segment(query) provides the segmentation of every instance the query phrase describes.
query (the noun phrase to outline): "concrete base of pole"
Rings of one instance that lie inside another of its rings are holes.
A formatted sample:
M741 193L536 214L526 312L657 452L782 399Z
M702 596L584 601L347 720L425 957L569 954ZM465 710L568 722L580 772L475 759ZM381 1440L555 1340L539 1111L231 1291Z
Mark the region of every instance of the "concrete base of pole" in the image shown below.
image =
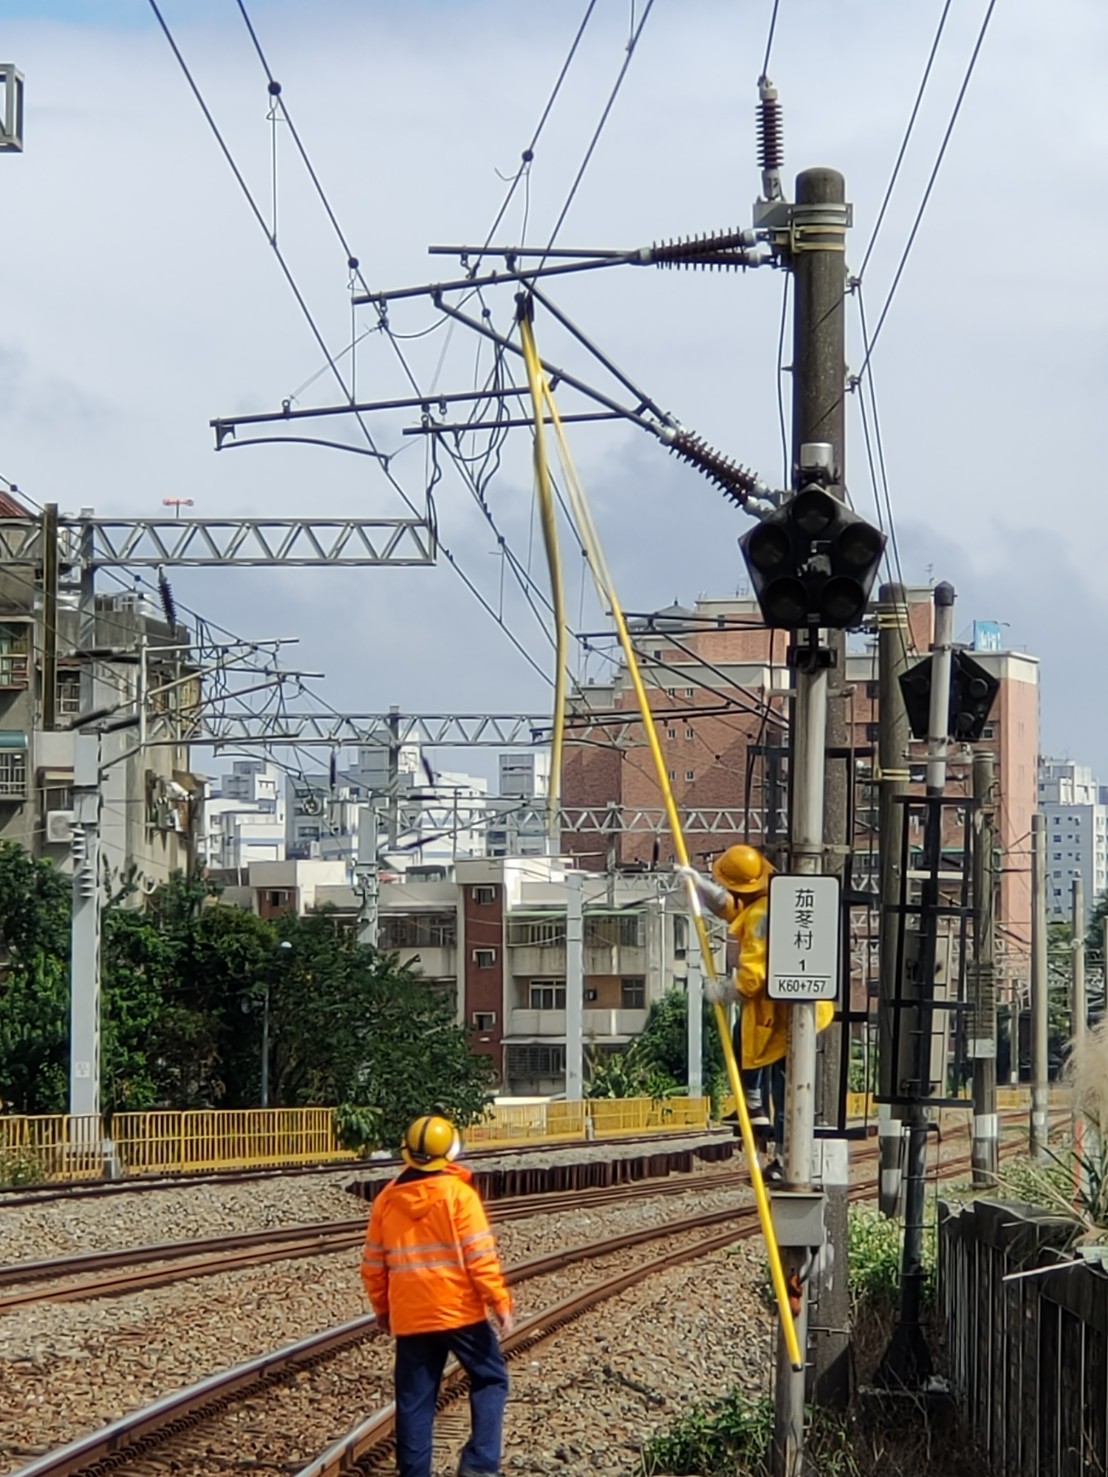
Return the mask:
M845 1410L851 1395L851 1356L850 1299L848 1283L849 1266L845 1257L835 1253L848 1245L849 1144L844 1138L817 1139L816 1151L820 1161L816 1176L824 1191L824 1222L826 1239L818 1257L813 1275L814 1291L809 1324L813 1369L809 1398L818 1405Z

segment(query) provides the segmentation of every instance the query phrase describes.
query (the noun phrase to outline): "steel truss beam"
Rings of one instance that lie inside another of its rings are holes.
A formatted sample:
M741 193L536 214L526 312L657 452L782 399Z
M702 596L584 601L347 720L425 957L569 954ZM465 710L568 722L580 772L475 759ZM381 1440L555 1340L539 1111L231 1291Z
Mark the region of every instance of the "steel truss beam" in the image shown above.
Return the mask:
M551 735L550 714L511 715L491 714L456 715L350 714L275 711L262 713L239 712L190 716L186 711L151 716L151 736L163 741L180 732L181 741L202 746L233 746L237 744L283 744L382 748L415 742L428 747L478 747L507 748L547 744ZM601 711L567 717L567 741L626 745L641 724L631 713ZM695 710L681 710L681 717L695 716Z
M397 567L434 565L437 543L434 528L419 518L340 519L205 519L121 519L80 517L59 519L63 563L96 567L225 566L300 566ZM39 520L0 520L0 564L35 565L41 563L41 532Z

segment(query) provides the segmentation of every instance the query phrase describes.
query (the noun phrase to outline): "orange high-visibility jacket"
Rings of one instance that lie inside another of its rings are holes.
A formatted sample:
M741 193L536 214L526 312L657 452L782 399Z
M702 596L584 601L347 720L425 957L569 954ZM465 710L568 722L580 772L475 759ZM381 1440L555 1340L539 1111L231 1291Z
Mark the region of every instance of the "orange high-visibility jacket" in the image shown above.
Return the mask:
M766 994L767 962L768 902L767 897L760 897L742 909L729 925L729 932L739 943L739 963L734 973L735 987L742 999L741 1024L742 1068L752 1068L766 1066L786 1056L788 1043L788 1023L790 1003L771 999ZM816 1019L817 1031L822 1031L832 1020L835 1008L830 1001L817 1002Z
M509 1312L512 1302L503 1278L492 1232L468 1171L452 1164L447 1170L392 1181L373 1202L361 1266L361 1278L376 1316L389 1319L392 1333L402 1335L461 1327L482 1321L490 1307L499 1314Z

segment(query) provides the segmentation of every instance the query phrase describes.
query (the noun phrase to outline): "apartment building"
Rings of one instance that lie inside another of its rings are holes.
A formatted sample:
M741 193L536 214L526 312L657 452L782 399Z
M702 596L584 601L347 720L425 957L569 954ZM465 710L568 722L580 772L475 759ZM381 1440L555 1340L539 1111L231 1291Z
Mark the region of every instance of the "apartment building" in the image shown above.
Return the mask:
M235 760L231 773L222 776L212 784L204 799L200 858L209 872L231 877L242 877L253 861L284 861L286 844L285 780L278 767L267 760Z
M703 864L728 845L746 841L780 857L786 833L788 672L785 633L766 630L753 598L701 598L691 607L675 605L631 623L674 792L682 811L734 811L737 826L689 832L688 842L696 860ZM1038 664L1034 656L1000 649L1001 627L992 621L974 624L974 657L998 680L1000 690L982 744L996 752L999 840L1004 851L998 917L1001 966L1022 990L1029 977L1030 881L1026 839L1037 800ZM847 662L848 728L856 756L852 772L856 810L855 881L861 890L877 891L876 794L873 783L877 720L876 637L863 633L849 638ZM633 722L623 745L568 745L562 795L566 805L660 810L661 796L641 727ZM597 832L564 837L563 847L579 856L581 867L666 864L673 854L668 835L624 834L609 843ZM860 1009L875 982L875 920L861 909L854 920L854 1002ZM927 655L933 635L932 588L919 587L908 590L910 652ZM591 706L638 711L626 672L621 669L610 685L587 688ZM954 795L971 793L972 749L962 746L952 749L948 787ZM952 814L944 843L952 870L961 862L962 837L957 814ZM913 743L905 758L922 793L924 745Z
M1082 879L1087 914L1108 888L1108 805L1104 791L1088 766L1043 756L1038 763L1038 802L1046 822L1047 911L1052 920L1069 920L1072 916L1072 890L1075 879Z
M470 1031L474 1048L493 1059L501 1092L509 1096L551 1096L564 1092L566 1056L566 861L554 857L459 860L450 875L381 883L378 927L380 948L396 952L402 964L415 966L454 1002L458 1022ZM671 893L672 876L587 874L583 890L584 932L583 1022L586 1055L595 1060L627 1046L644 1028L650 1004L673 986L684 987L689 939L683 896ZM327 906L352 927L361 902L353 887L333 870L337 864L303 860L276 866L258 863L250 867L250 895L242 898L264 916L283 910Z
M96 597L91 631L79 638L76 597L63 588L50 632L46 631L41 569L6 563L0 573L0 836L67 869L71 837L74 734L67 726L82 711L137 713L140 701L150 719L170 718L194 709L200 686L190 671L187 629L167 623L159 606L134 593ZM201 782L189 770L186 716L179 726L180 742L142 745L137 728L104 733L101 740L101 853L114 883L131 874L142 892L193 864ZM32 515L7 496L0 503L0 516L30 520ZM52 706L47 699L48 648L56 672Z

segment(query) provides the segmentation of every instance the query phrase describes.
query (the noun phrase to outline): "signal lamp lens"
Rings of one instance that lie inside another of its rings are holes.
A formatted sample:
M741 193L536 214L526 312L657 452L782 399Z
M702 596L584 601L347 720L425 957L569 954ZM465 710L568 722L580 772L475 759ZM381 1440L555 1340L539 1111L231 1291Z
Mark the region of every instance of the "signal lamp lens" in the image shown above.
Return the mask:
M850 525L842 532L835 546L835 555L838 562L847 569L861 572L868 569L879 561L885 542L883 535L871 525L861 521Z
M866 593L856 580L840 577L830 579L822 592L821 602L822 624L833 629L845 629L860 623L865 611L867 600Z
M770 522L764 522L753 529L748 536L743 550L749 565L760 574L767 575L778 569L791 553L791 542L786 531L780 525Z
M971 677L966 688L966 694L969 700L974 703L979 703L989 698L989 684L983 677Z
M819 487L809 487L798 493L787 506L793 521L800 531L810 538L816 538L825 532L835 520L838 508L836 500Z
M809 603L805 587L799 579L784 577L771 582L761 593L758 599L767 624L773 628L796 629L808 624Z

